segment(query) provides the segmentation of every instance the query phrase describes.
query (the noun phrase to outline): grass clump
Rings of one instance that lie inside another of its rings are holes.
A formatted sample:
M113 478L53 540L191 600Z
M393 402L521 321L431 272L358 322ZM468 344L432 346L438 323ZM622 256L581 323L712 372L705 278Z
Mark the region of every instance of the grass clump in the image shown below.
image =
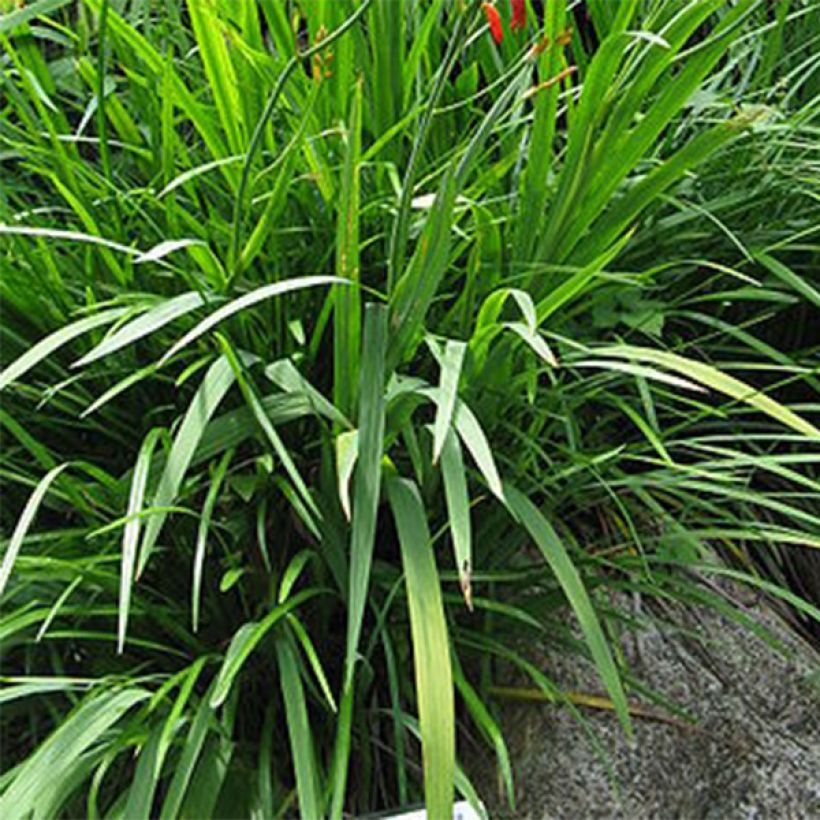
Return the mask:
M2 12L0 252L3 530L8 533L0 575L3 693L0 813L4 816L325 816L407 804L423 795L431 817L446 817L456 790L475 803L478 794L457 765L457 738L476 730L496 753L511 800L512 773L490 690L511 665L558 703L563 692L532 660L532 645L550 641L591 662L626 733L631 730L627 694L635 685L618 639L632 624L609 593L707 600L694 571L716 571L716 544L742 562L734 576L761 583L752 557L818 546L815 341L770 338L779 322L820 303L810 276L817 212L812 4L714 0L527 4L523 28L500 1L501 42L489 34L482 4L471 2L143 2L42 0ZM813 606L772 586L811 619Z

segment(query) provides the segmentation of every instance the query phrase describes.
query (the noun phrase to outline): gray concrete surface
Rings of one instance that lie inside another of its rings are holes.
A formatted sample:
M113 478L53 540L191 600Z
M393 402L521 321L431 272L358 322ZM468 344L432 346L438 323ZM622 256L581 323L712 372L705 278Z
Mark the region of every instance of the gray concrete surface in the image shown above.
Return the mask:
M713 612L688 608L666 613L698 634L699 640L665 629L652 628L637 645L624 644L639 678L675 701L698 719L695 730L637 718L635 744L629 745L612 713L584 711L608 752L618 790L580 727L567 711L553 706L511 703L504 707L504 727L515 761L518 804L514 813L503 807L496 793L485 793L493 818L654 818L820 818L820 657L758 601L746 600L746 611L790 648L787 658L747 631ZM601 691L595 675L560 656L544 656L544 667L566 687L589 691ZM482 783L493 782L486 772Z

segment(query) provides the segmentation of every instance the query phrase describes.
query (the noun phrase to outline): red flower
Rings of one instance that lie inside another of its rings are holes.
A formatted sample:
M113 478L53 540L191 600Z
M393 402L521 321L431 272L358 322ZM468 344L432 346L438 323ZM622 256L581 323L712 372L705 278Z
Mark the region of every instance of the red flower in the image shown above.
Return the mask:
M510 26L511 30L522 29L526 27L526 0L511 0L512 12L512 16Z
M493 38L496 44L501 44L503 37L503 31L501 19L498 10L490 3L483 3L482 8L485 14Z

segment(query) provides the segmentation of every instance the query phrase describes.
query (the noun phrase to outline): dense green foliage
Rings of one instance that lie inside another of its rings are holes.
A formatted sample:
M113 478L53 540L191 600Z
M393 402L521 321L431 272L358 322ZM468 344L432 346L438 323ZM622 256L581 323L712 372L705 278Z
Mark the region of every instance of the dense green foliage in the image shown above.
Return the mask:
M729 574L789 601L803 618L820 618L817 608L764 578L786 582L790 563L820 546L816 310L820 190L818 168L818 7L812 0L608 0L527 2L527 26L511 30L509 3L498 0L504 40L494 43L480 3L469 0L37 0L0 9L0 299L2 303L2 481L0 817L340 816L425 799L432 818L446 817L455 791L477 798L456 760L479 737L496 755L510 799L513 780L492 689L514 670L558 703L567 696L537 661L539 645L560 647L593 664L623 730L631 731L628 699L658 698L632 675L620 638L653 613L624 606L634 596L731 606L712 579Z

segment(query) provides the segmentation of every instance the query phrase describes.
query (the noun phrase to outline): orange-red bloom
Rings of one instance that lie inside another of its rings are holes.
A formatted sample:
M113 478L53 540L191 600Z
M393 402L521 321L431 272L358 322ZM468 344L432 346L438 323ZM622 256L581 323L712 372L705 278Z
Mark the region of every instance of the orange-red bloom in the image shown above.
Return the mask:
M525 28L526 24L526 0L511 0L512 14L510 25L511 30L515 30L521 28Z
M485 3L481 6L484 12L493 38L497 45L503 41L503 31L501 19L498 10L490 3Z

